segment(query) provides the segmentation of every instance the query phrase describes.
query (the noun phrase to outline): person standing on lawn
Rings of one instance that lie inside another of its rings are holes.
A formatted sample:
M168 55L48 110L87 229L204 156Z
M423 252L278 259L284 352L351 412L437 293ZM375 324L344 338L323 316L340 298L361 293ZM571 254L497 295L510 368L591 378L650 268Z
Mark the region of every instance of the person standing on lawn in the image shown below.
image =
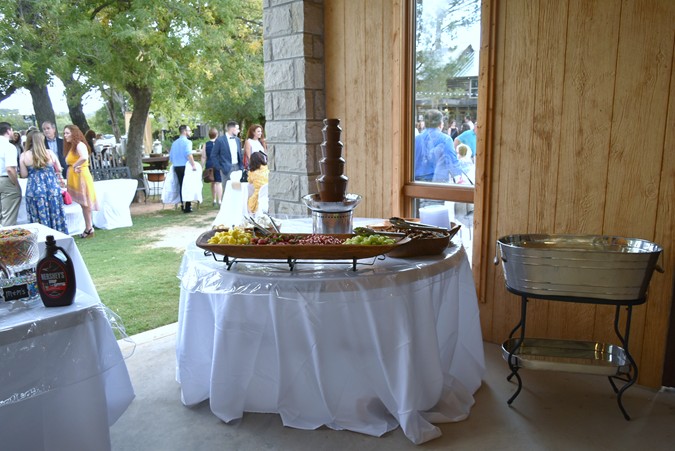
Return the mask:
M213 206L220 206L222 199L222 180L220 171L214 167L212 155L213 147L219 133L216 128L211 128L208 133L210 139L203 146L201 150L201 161L207 169L213 168L214 181L209 183L211 183L211 189L213 202Z
M221 172L222 183L226 183L230 178L230 173L236 170L243 170L243 157L241 141L238 137L239 129L239 124L234 121L229 121L226 126L226 133L215 141L212 152L212 157L215 168Z
M189 161L193 171L196 171L196 167L192 153L192 144L189 139L192 131L187 125L180 125L179 130L179 137L172 144L169 156L169 159L179 183L179 192L181 192L181 208L184 213L192 213L191 202L186 202L183 205L182 193L182 189L186 166Z
M21 200L21 190L18 179L16 148L10 141L13 137L13 130L11 125L7 122L0 122L0 226L11 226L16 224Z
M85 224L85 231L79 236L82 238L90 238L94 236L94 230L92 216L92 211L99 209L92 175L89 169L89 156L90 150L83 134L77 125L67 125L64 129L63 133L64 139L64 151L66 155L66 162L69 166L67 172L67 189L73 201L77 203L81 206Z
M45 146L52 151L57 157L62 170L62 177L67 178L67 169L66 154L63 150L64 146L64 142L62 138L58 137L56 125L50 121L46 121L42 123L42 130L45 137Z
M63 205L63 199L59 181L61 168L57 158L45 145L44 134L34 131L31 148L23 152L20 159L20 172L22 177L27 178L26 199L26 206L29 223L39 223L68 235L66 218Z

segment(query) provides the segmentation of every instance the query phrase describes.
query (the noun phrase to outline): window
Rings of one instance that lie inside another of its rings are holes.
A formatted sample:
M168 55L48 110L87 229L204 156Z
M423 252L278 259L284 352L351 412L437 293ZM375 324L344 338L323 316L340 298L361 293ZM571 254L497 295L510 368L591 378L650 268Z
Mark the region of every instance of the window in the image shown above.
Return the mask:
M409 177L404 190L410 214L419 217L419 209L431 204L442 204L446 206L451 220L462 223L466 231L461 237L470 250L473 221L473 197L475 178L476 135L475 128L478 104L478 50L480 46L480 0L412 0L409 10L414 39L410 66L412 73L412 110L409 117L414 118L414 131L410 145L410 166Z

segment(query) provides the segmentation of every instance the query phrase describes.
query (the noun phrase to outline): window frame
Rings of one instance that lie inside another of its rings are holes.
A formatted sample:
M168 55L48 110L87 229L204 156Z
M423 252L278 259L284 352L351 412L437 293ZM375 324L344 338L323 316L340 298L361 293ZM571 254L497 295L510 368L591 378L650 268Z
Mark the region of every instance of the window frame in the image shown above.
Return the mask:
M404 20L406 36L404 40L405 44L405 57L403 78L405 87L403 116L404 120L403 134L404 142L404 177L402 189L402 207L405 215L410 216L414 214L414 199L428 199L466 203L474 203L475 195L475 186L468 187L460 185L442 184L414 181L414 136L411 125L415 123L414 107L415 103L415 75L414 71L415 63L416 37L416 15L415 0L406 0L405 16Z

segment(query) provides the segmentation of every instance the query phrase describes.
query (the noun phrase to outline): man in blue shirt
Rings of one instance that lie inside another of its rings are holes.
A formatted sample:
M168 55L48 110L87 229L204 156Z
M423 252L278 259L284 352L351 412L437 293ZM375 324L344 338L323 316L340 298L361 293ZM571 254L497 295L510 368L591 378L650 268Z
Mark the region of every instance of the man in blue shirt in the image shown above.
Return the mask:
M184 213L188 213L192 212L191 206L191 202L186 202L183 206L182 195L182 188L186 165L189 161L193 171L196 171L196 167L192 153L192 144L188 138L192 132L190 128L186 125L180 125L179 130L179 137L172 144L169 156L169 159L179 182L179 190L181 193L181 208Z
M461 174L458 165L458 159L452 139L449 135L442 132L443 122L443 116L440 110L431 110L426 112L425 117L426 129L415 138L414 172L416 181L439 182L449 182L452 178Z
M455 149L461 144L466 144L470 149L472 154L471 157L475 162L476 148L476 136L475 129L471 128L468 123L462 124L462 132L455 138L454 143Z

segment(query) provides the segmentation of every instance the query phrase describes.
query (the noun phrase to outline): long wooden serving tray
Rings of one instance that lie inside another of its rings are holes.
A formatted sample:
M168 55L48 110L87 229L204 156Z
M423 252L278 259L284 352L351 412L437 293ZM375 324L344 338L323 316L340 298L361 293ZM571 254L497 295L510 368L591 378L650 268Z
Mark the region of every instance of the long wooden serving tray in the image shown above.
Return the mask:
M335 245L304 245L300 244L286 245L241 245L209 244L208 241L216 232L223 231L214 229L201 234L196 241L197 246L212 253L234 258L269 259L298 259L335 260L367 258L385 254L399 246L406 243L411 239L404 237L392 245L347 245L343 244ZM353 234L333 234L332 236L343 239L353 237ZM302 237L312 234L293 234L291 235Z

